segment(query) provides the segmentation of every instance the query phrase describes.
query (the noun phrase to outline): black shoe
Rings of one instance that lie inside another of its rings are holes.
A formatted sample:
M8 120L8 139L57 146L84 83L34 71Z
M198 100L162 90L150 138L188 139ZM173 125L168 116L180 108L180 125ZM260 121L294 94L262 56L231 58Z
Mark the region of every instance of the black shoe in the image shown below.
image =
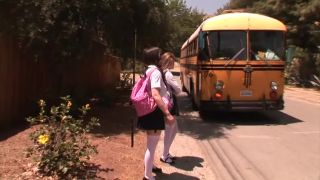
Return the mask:
M177 159L175 156L173 156L169 153L170 154L166 155L174 161Z
M175 163L173 159L171 159L168 155L164 160L161 156L160 159L160 161L164 163L166 163L172 165Z
M152 168L152 172L157 173L163 173L161 168L155 166Z

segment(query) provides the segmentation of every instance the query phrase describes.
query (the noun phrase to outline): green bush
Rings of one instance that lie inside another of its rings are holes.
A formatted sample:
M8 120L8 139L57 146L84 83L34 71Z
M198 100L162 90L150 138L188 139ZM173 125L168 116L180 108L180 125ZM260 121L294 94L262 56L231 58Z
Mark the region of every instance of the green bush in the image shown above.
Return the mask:
M70 97L71 96L61 97L62 101L59 106L53 106L49 109L46 108L46 104L44 100L40 100L39 102L40 111L38 115L34 117L28 117L27 121L36 126L36 130L30 133L30 139L34 142L34 146L28 148L28 156L33 156L37 163L39 171L39 174L47 176L55 176L64 179L71 179L75 177L83 177L83 174L86 170L86 160L90 159L90 155L97 152L96 146L90 144L86 134L96 126L99 126L99 119L95 117L88 118L87 113L90 109L90 105L87 104L79 108L79 112L76 118L70 114L72 103Z
M123 89L127 88L131 88L132 86L133 78L132 75L133 77L132 73L133 75L132 71L130 72L126 71L122 71L120 74L120 76L119 87Z
M320 58L319 54L313 53L312 53L307 49L303 49L298 47L294 47L293 49L292 58L288 64L287 64L285 73L286 83L304 87L313 87L314 84L311 83L311 80L313 80L315 76L319 75L320 63Z

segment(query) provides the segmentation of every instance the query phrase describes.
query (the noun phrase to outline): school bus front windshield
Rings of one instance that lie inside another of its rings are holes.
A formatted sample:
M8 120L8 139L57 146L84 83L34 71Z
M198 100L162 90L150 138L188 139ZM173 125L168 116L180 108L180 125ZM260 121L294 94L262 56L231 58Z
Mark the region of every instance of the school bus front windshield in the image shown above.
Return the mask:
M250 53L251 56L250 59L255 60L284 60L285 50L285 41L284 39L285 35L283 31L250 31L249 34L251 48Z
M199 59L204 60L245 60L283 60L285 52L284 35L284 31L263 31L258 31L218 31L202 32L199 38L199 46L200 50L199 55ZM247 37L249 37L249 53L247 53ZM249 55L249 58L246 57Z

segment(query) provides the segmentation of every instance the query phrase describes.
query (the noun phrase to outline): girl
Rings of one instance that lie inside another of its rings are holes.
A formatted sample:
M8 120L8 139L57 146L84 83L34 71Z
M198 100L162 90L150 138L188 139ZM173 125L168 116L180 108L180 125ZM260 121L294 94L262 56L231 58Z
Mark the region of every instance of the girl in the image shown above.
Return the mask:
M171 103L173 103L173 107L171 108L170 113L173 115L178 115L178 106L176 96L178 94L182 91L181 90L178 84L174 79L173 75L170 70L174 68L174 63L176 59L173 53L167 52L161 56L160 62L159 60L159 65L164 74L165 78L165 82L167 86L168 92L171 99ZM176 121L172 124L165 123L164 146L163 153L161 157L160 156L160 161L171 164L174 163L174 158L169 152L169 150L178 130Z
M165 129L165 120L167 124L175 124L175 117L171 115L170 111L169 111L168 107L162 99L167 96L167 89L163 78L163 74L155 64L158 64L160 59L161 50L156 47L144 49L143 54L143 59L146 64L150 64L146 70L146 74L151 72L150 78L150 82L151 94L157 104L157 108L151 113L141 117L138 117L138 121L137 125L139 129L146 130L147 140L147 148L145 154L144 160L145 170L143 179L155 180L153 176L152 177L152 172L154 156L157 144L160 136L161 130Z

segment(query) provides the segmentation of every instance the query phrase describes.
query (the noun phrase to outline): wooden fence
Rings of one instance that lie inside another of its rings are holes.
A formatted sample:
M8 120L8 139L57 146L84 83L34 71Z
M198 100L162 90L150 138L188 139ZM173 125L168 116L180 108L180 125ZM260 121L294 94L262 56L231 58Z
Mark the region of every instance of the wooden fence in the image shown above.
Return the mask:
M106 90L114 86L118 83L121 69L119 58L105 55L101 49L97 48L91 55L76 63L63 65L58 71L53 70L52 66L47 64L46 61L36 61L24 53L21 52L14 40L8 38L0 34L0 129L4 127L15 126L17 123L25 121L25 117L35 110L37 106L36 101L44 97L57 95L62 92L65 93L83 92L83 94L89 92Z

